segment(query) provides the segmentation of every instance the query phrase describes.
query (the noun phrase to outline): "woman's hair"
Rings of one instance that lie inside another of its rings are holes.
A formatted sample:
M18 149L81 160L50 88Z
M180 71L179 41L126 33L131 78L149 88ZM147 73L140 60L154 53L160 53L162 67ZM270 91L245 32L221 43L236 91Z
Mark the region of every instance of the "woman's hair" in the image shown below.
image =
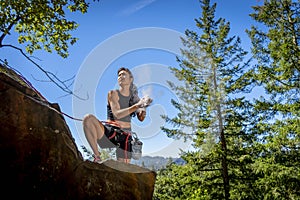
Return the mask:
M136 86L133 82L132 80L130 87L130 95L129 106L131 106L138 102L140 99L138 95L138 91ZM118 75L120 71L125 71L129 73L130 77L134 80L134 78L131 72L128 68L122 67L120 68L119 68L117 73ZM135 116L135 112L134 111L131 115L131 116Z

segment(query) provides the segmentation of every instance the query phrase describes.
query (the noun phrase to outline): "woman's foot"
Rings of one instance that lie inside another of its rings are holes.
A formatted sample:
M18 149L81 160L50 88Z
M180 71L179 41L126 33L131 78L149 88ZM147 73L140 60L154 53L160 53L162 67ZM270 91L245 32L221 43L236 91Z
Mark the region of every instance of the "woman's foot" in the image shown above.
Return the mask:
M93 156L94 158L93 162L98 163L100 164L102 161L100 157L101 156Z

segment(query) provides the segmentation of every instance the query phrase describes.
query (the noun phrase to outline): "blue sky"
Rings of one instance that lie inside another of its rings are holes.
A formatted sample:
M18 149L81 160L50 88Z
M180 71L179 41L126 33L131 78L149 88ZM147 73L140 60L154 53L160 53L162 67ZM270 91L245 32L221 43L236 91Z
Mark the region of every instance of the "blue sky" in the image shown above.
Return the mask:
M106 96L108 91L117 87L116 72L120 66L128 67L133 71L140 95L149 94L154 100L153 105L147 109L148 115L144 123L133 120L133 128L144 143L143 151L145 155L155 156L176 157L180 148L187 150L191 144L185 144L181 141L177 142L172 139L166 137L159 127L166 124L159 116L164 113L171 117L176 114L176 110L172 107L170 102L171 98L177 99L176 94L167 87L166 80L171 79L176 81L168 69L168 66L178 66L175 57L180 47L179 36L183 35L186 29L197 30L194 19L201 16L201 10L198 0L102 0L91 4L87 14L68 14L69 18L79 23L78 29L72 32L74 36L79 38L78 42L69 48L70 56L65 60L54 53L38 52L34 54L36 61L47 70L56 74L62 81L75 76L72 88L75 93L85 98L88 93L89 99L85 101L67 95L52 83L43 81L47 79L44 74L12 49L0 49L1 59L6 57L11 66L21 72L44 97L50 102L59 104L62 111L76 118L82 118L85 113L93 113L101 120L106 120ZM217 2L217 17L225 18L231 25L231 36L236 35L241 37L244 50L249 50L250 41L245 32L254 23L249 16L252 11L251 6L258 4L258 0L219 0L211 2ZM81 123L65 117L79 150L82 144L89 148L83 135ZM17 43L17 36L13 34L3 42L23 47Z

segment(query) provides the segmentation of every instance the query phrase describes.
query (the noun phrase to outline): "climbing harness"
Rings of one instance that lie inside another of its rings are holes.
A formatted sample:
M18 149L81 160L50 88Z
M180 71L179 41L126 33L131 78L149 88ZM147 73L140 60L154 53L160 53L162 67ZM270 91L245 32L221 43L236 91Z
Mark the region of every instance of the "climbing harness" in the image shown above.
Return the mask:
M126 130L121 129L118 123L113 121L99 121L107 126L108 126L112 129L113 133L108 139L109 139L111 146L112 144L120 148L120 144L123 143L124 145L124 158L127 159L129 158L128 153L130 153L132 158L136 160L140 159L142 155L142 148L143 144L141 140L140 141L136 133L132 131ZM109 148L113 147L108 145L107 147L103 146L101 147L104 148Z

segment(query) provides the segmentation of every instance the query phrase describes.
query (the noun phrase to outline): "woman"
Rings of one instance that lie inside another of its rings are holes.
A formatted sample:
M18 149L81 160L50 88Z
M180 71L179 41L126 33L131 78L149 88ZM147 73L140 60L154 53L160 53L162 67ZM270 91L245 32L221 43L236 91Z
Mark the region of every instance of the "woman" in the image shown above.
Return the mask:
M98 146L105 148L114 146L119 145L116 152L117 160L122 162L129 163L131 158L131 145L127 146L125 138L120 142L116 145L116 137L114 137L115 131L116 126L122 130L127 131L131 131L131 117L136 115L140 121L144 121L146 114L146 110L143 108L150 104L152 100L148 98L144 98L140 99L138 96L137 89L133 82L133 77L131 71L127 68L122 67L118 71L118 78L119 90L112 90L108 92L107 101L108 99L107 110L107 122L105 123L100 122L94 115L90 114L86 115L83 120L83 127L86 138L90 145L94 154L94 162L100 163L101 161L100 154L98 150ZM126 138L126 134L121 136Z

